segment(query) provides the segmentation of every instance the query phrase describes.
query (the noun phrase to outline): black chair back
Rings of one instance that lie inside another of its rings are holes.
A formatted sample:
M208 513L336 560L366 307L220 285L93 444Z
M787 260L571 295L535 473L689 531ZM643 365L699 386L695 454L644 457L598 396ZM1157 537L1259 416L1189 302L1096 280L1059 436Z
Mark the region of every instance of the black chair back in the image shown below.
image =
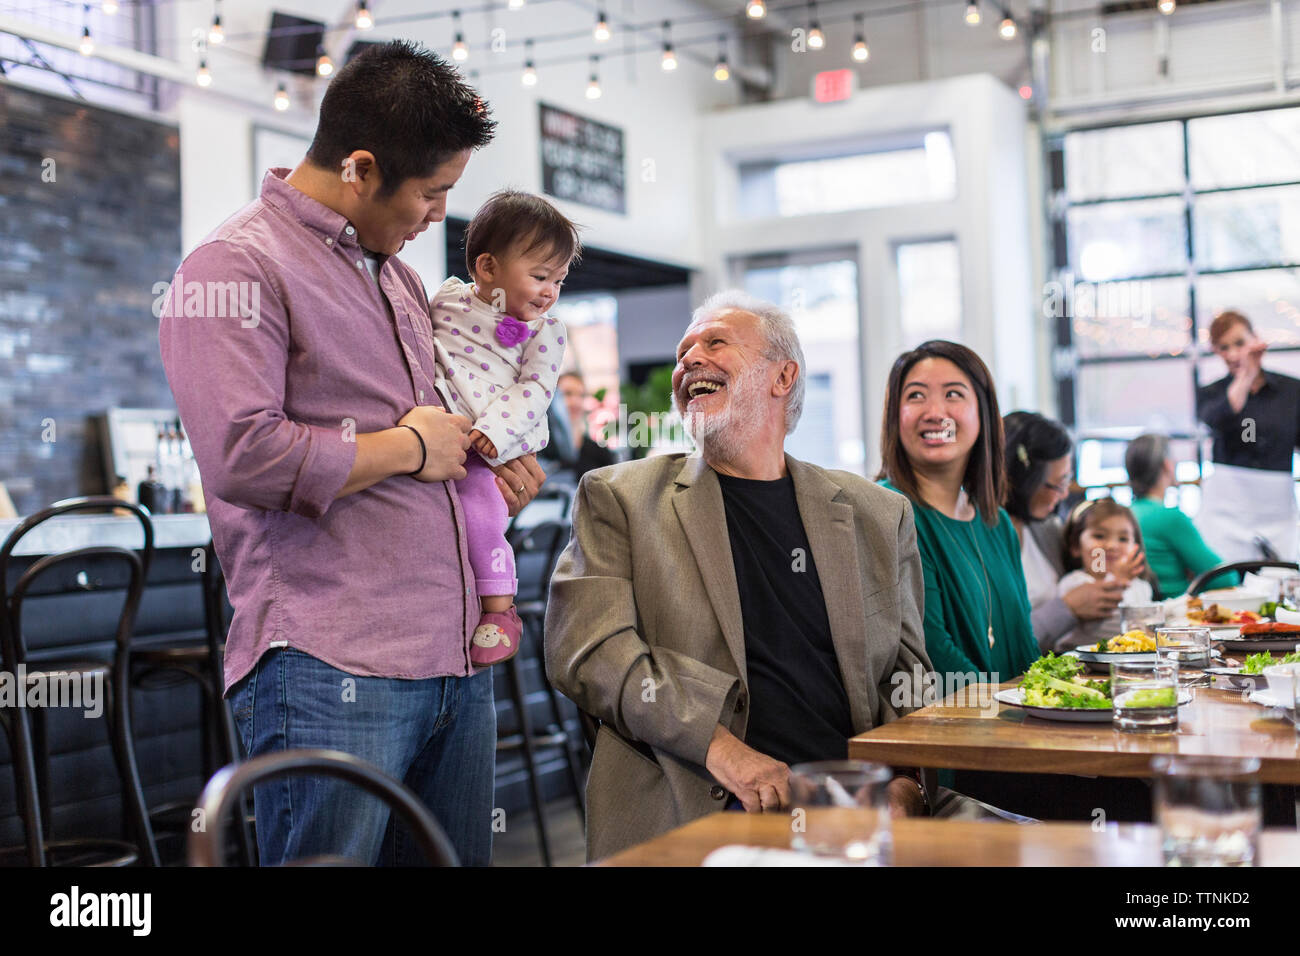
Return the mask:
M436 866L459 866L454 848L433 816L409 788L371 765L350 754L327 750L290 750L258 756L243 763L225 766L206 784L197 806L204 825L189 835L189 862L190 866L219 867L224 865L223 839L224 823L232 808L242 805L240 797L252 787L272 779L299 774L323 775L347 780L385 802L407 826L430 864ZM300 865L337 865L341 862L336 856L317 860L295 861Z
M21 603L38 578L60 565L94 563L100 565L118 562L127 567L126 595L116 630L117 649L123 651L129 642L154 550L154 531L149 511L145 507L108 496L90 496L59 501L27 518L11 531L0 548L0 592L4 613L0 618L3 640L0 644L6 667L12 670L25 660L26 653L21 628ZM143 528L143 544L139 552L116 546L92 546L45 556L27 568L11 591L8 584L10 560L19 542L34 529L52 518L69 513L121 508L130 511ZM85 578L78 579L78 587L93 591L103 583Z
M545 521L530 527L512 529L507 538L515 554L516 574L518 581L516 603L521 606L526 603L546 600L549 588L549 582L560 554L567 545L571 534L571 525L568 519Z
M1261 560L1252 560L1221 565L1210 569L1197 576L1188 586L1186 593L1194 596L1205 590L1207 583L1222 574L1230 572L1257 572L1264 568L1274 568L1296 570L1300 570L1300 566L1296 562Z

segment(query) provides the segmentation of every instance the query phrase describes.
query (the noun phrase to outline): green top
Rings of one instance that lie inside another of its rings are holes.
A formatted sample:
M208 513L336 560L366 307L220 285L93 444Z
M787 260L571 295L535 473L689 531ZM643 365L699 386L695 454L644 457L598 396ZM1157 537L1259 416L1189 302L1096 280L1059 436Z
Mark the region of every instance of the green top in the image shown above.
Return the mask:
M916 527L924 581L924 626L927 653L937 674L977 673L980 681L1008 680L1023 673L1040 655L1030 621L1030 606L1022 567L1020 543L1006 510L999 509L997 524L990 528L978 517L968 522L952 519L924 504L913 502ZM995 645L988 647L988 600L991 595ZM898 489L886 480L879 484L897 493Z
M1189 517L1177 508L1168 507L1152 498L1138 498L1131 507L1140 527L1147 564L1156 576L1163 596L1167 598L1183 594L1192 578L1224 562L1204 541ZM1229 572L1215 578L1206 588L1232 587L1239 583L1236 572Z

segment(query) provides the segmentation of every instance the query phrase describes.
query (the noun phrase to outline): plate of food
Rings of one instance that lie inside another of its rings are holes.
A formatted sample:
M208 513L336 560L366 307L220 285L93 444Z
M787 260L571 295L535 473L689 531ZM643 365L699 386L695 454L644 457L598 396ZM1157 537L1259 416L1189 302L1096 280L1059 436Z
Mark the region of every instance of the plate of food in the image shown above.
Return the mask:
M1268 677L1263 673L1264 669L1279 664L1300 663L1300 652L1291 652L1277 657L1267 650L1247 656L1240 666L1206 668L1204 672L1223 679L1234 687L1250 690L1262 690L1268 687Z
M1260 621L1242 626L1237 634L1230 635L1216 634L1212 636L1214 640L1222 645L1225 650L1236 652L1253 653L1260 651L1293 651L1300 642L1300 625L1274 621Z
M1155 661L1157 640L1141 630L1132 630L1123 634L1091 644L1077 647L1068 653L1087 663L1107 664L1118 662L1146 663Z
M1110 681L1084 678L1079 660L1068 655L1058 657L1050 653L1031 664L1018 687L999 691L994 696L1000 703L1021 709L1033 717L1054 721L1110 723L1112 716ZM1179 690L1176 699L1179 706L1190 702L1192 695L1188 690Z

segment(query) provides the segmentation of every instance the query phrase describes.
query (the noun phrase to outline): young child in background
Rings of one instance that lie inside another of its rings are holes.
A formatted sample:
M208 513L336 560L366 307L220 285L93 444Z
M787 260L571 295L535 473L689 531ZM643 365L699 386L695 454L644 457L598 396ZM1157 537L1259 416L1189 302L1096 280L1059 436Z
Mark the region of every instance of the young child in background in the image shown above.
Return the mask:
M1072 569L1059 580L1057 587L1060 596L1091 580L1119 580L1127 583L1121 604L1149 604L1153 602L1153 588L1147 577L1133 573L1135 568L1143 567L1141 534L1135 517L1129 509L1107 497L1081 503L1071 513L1065 529L1066 567ZM1120 615L1117 611L1107 618L1080 622L1070 634L1070 641L1075 647L1120 634Z
M517 584L512 550L504 534L509 515L491 467L544 448L549 441L546 412L554 394L565 347L565 326L546 314L556 301L570 266L582 251L576 226L545 199L510 189L496 193L476 212L465 233L466 262L472 282L449 277L430 303L437 367L434 380L448 409L473 421L465 478L456 483L465 516L467 543L482 614L472 639L470 658L476 668L510 659L518 650L523 626L512 604Z

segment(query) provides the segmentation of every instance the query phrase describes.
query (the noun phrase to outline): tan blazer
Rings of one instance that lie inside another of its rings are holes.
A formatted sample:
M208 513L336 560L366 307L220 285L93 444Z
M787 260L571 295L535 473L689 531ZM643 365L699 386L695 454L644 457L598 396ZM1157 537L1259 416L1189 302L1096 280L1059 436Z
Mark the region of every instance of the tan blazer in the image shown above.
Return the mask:
M573 535L552 576L545 634L547 675L557 688L602 722L587 786L587 858L600 859L724 806L728 795L705 771L705 757L715 726L722 723L743 740L748 719L743 623L720 486L715 472L697 455L657 457L595 470L583 478L573 510ZM906 498L850 473L828 471L786 456L801 517L823 589L834 644L849 700L855 734L889 721L912 709L915 676L930 670L922 626L923 583L911 507Z

